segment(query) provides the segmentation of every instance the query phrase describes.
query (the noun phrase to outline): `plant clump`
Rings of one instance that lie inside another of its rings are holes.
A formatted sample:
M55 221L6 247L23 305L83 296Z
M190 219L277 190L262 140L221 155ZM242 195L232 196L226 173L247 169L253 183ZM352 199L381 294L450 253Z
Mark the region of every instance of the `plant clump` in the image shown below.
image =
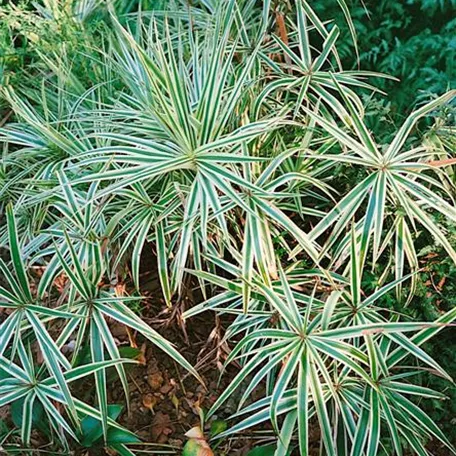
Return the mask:
M146 2L47 0L1 7L1 79L0 254L0 408L13 417L0 426L0 452L32 451L39 436L63 454L94 447L122 455L141 454L142 440L118 421L123 409L130 410L131 366L149 362L135 340L151 345L203 385L200 363L193 363L151 320L143 272L155 271L154 301L184 329L187 322L208 315L206 323L216 322L210 336L222 358L218 365L226 386L217 392L209 408L197 407L199 425L189 431L187 444L151 447L155 454L230 455L237 435L248 440L248 454L311 455L316 438L321 453L330 456L427 455L432 441L454 455L453 443L427 410L426 401L444 401L451 376L428 351L428 346L455 322L456 308L445 304L426 315L416 309L429 288L423 281L423 257L430 265L433 251L447 257L444 268L453 268L456 255L452 224L456 222L454 198L454 90L434 95L405 115L395 131L371 104L383 96L374 81L395 79L373 71L345 69L339 50L341 27L349 31L353 63L359 55L355 23L344 0L336 2L344 19L339 25L306 0L292 2L236 0ZM144 409L155 414L157 395L169 393L175 409L181 406L161 372L150 370L145 378L151 392L143 398ZM112 383L119 384L125 398L122 406L110 401ZM264 446L247 437L259 430L268 437ZM439 391L423 381L424 375L439 377ZM128 338L130 347L119 346L118 327ZM80 385L90 385L94 394L81 394ZM434 287L440 295L445 280Z

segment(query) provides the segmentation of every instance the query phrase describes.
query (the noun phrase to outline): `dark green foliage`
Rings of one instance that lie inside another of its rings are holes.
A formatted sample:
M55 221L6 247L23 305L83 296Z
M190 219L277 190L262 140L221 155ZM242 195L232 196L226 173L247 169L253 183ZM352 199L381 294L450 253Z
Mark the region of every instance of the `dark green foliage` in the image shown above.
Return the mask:
M81 421L81 445L87 448L92 448L97 447L101 448L104 446L103 437L103 430L101 422L90 416L84 416ZM114 448L119 444L131 444L140 443L139 439L134 437L131 433L127 433L115 428L109 427L108 429L106 443L108 447ZM108 416L115 421L120 415L123 409L123 405L113 404L108 406Z
M48 435L50 431L48 421L46 420L45 413L43 406L39 402L33 409L32 422L33 428L38 429ZM20 399L12 403L10 411L12 420L14 424L17 428L21 428L23 424L23 411L24 399Z
M391 104L387 114L391 117L403 116L412 109L413 105L424 101L434 94L440 94L456 86L456 0L351 0L349 5L358 36L360 67L386 73L399 78L399 82L379 80L378 85L384 89ZM345 65L353 65L353 44L342 14L335 0L316 2L315 7L325 18L334 18L339 27L344 31L344 39L339 49Z
M440 246L430 245L422 250L421 255L423 268L416 294L417 295L410 310L414 318L434 318L443 312L456 306L456 266L442 250ZM456 441L455 419L456 415L456 389L454 384L449 384L440 378L425 373L422 378L423 386L437 389L444 392L449 399L445 402L434 400L427 404L425 408L442 427L445 433L451 441ZM452 378L456 378L456 341L454 328L449 328L441 332L439 337L429 342L425 348L428 353L441 365L445 365L448 373ZM452 224L447 224L448 236L452 243L456 245L456 227Z
M276 445L267 445L263 446L260 446L253 449L246 455L248 456L274 456L276 448Z

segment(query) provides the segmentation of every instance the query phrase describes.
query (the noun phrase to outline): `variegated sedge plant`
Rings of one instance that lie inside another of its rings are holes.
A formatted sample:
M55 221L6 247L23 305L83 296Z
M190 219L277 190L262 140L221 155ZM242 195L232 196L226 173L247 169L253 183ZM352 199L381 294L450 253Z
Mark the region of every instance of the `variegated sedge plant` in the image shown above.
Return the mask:
M69 448L67 437L79 440L81 416L88 415L100 421L105 439L111 426L119 426L109 418L106 369L115 368L129 401L125 365L108 324L112 319L137 331L197 377L198 373L173 345L146 324L128 305L141 299L133 289L130 296L120 295L114 284L128 268L135 288L141 290L140 265L146 246L153 245L165 304L177 305L188 277L194 276L205 300L184 312L185 319L205 311L234 315L224 337L233 348L226 363L237 362L241 369L205 416L223 413L225 401L235 396L239 406L230 428L216 437L223 438L270 421L276 444L275 456L287 455L293 447L302 455L309 455L309 427L319 426L322 454L335 455L426 454L429 439L439 439L451 453L455 450L436 424L417 404L416 398L444 399L444 395L419 384L419 373L426 369L451 381L447 373L421 347L456 318L454 308L433 322L415 322L382 306L382 299L391 292L404 307L412 302L419 261L415 241L417 229L425 229L456 261L456 253L435 218L436 213L455 222L454 183L445 170L454 131L439 122L423 141L414 134L420 120L454 98L455 92L446 93L411 113L388 145L377 142L365 124L360 92L378 93L368 78L389 76L342 69L337 50L338 26L317 16L307 0L296 0L290 8L287 2L234 0L206 1L177 2L125 16L113 7L101 48L84 45L90 70L81 79L65 55L41 55L41 64L49 71L39 84L3 88L2 95L14 112L15 119L0 130L2 142L0 205L7 218L0 231L0 243L10 251L10 263L0 261L5 284L0 290L0 308L7 311L0 324L0 406L23 400L22 441L29 445L35 407L40 404L64 447ZM85 404L73 396L71 383L83 377L94 377L96 404ZM361 285L366 270L379 271L376 290L366 297ZM335 188L338 173L350 168L358 171L350 189ZM54 299L56 277L65 276L66 285L59 299ZM74 2L76 10L96 12L97 2ZM37 266L45 268L36 287L29 273ZM79 353L88 348L90 361L81 365ZM70 357L61 351L70 342L74 348ZM341 1L352 31L355 35L345 2ZM263 398L252 401L252 392L263 392ZM44 362L36 364L36 350L41 352ZM64 416L56 409L55 402L62 404ZM117 451L132 454L124 445Z

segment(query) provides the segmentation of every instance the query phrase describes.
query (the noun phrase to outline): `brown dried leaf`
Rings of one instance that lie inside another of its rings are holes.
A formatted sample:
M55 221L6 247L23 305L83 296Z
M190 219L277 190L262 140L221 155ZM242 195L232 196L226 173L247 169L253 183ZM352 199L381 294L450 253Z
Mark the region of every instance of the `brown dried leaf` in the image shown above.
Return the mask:
M146 343L143 343L141 346L141 352L138 356L137 359L140 365L141 365L145 366L147 361L146 358Z
M147 394L143 396L142 401L144 406L153 412L154 412L154 409L153 409L157 402L157 398L151 394Z
M164 379L161 373L157 371L157 373L148 374L147 381L153 391L158 391L161 387L163 385Z
M152 438L154 441L158 441L162 443L167 440L167 436L173 433L173 427L169 415L163 413L158 411L155 416L152 422Z
M202 440L204 441L206 440L203 432L199 426L196 426L192 428L184 435L190 439Z

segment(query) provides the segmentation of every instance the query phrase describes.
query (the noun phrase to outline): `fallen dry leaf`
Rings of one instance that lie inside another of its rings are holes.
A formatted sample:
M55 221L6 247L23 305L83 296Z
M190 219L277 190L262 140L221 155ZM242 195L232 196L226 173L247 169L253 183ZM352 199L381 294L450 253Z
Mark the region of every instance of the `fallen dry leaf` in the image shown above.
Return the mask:
M154 417L152 424L152 437L153 441L160 443L164 443L168 440L168 436L173 433L173 427L169 415L163 413L159 411Z
M206 440L204 434L199 426L198 426L191 428L186 434L185 432L185 436L189 438L189 439Z
M149 385L153 391L158 391L161 387L163 385L164 379L161 373L157 371L157 373L148 374L147 381Z
M172 394L171 399L172 402L176 410L176 412L178 412L180 403L179 400L175 394Z
M437 160L433 161L429 161L428 164L435 167L439 167L451 165L456 164L456 158L447 158L449 159Z
M137 359L140 365L141 365L145 366L147 361L146 356L146 349L147 347L145 343L144 342L141 346L141 352L138 356Z
M156 405L157 401L156 397L151 394L147 394L143 396L142 400L144 407L148 408L153 414L154 412L154 406Z
M214 456L214 454L210 448L211 447L206 447L200 444L198 441L194 440L189 440L186 444L183 451L182 456Z
M199 426L195 426L184 435L190 439L186 444L183 451L182 456L214 456L214 454L206 440L203 432Z

